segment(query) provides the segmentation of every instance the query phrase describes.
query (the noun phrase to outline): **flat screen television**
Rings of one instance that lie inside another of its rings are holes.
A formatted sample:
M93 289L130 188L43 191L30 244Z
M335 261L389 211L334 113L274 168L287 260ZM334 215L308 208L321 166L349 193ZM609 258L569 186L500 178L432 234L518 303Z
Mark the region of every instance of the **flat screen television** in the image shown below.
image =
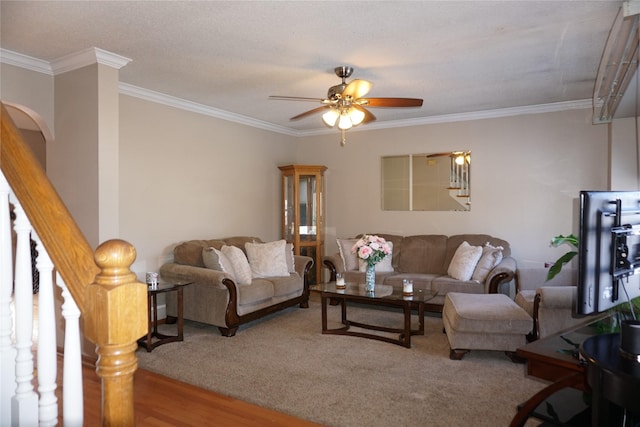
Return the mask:
M579 275L576 314L581 315L600 313L640 296L640 191L580 191L580 215L578 261L579 265Z

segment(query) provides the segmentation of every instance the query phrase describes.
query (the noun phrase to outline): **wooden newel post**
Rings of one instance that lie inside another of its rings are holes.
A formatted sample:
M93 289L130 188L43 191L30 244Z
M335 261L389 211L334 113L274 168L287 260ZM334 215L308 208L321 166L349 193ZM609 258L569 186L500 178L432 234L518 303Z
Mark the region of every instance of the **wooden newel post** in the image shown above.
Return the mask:
M147 292L146 285L137 281L130 268L136 257L135 247L122 240L110 240L100 245L95 252L95 260L101 272L96 275L94 283L87 288L85 303L85 336L96 344L97 361L96 372L102 380L102 426L134 426L133 383L133 376L137 366L137 358L135 354L138 339L147 333Z

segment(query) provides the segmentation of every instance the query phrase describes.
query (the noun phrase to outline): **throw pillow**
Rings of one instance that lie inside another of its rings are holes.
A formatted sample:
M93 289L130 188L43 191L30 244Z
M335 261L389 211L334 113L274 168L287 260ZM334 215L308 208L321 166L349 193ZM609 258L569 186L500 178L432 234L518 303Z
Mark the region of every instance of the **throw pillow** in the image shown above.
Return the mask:
M287 264L287 268L289 273L294 273L296 272L295 267L295 261L293 248L293 244L291 243L287 243L285 247L285 255Z
M286 244L285 240L263 243L245 243L245 249L253 278L274 277L278 277L289 276L289 270L287 264L285 252Z
M337 243L340 255L343 262L344 267L344 271L353 271L359 269L359 264L357 254L352 253L352 248L359 239L337 239Z
M375 265L375 272L393 272L394 270L392 264L392 260L393 244L391 241L387 241L391 249L391 253L384 257L382 261L376 264ZM365 272L367 267L367 263L362 259L358 258L359 266L359 272Z
M464 240L457 249L452 259L448 268L448 275L458 280L467 281L471 279L476 266L482 254L482 247L478 246L472 246Z
M485 281L491 270L503 260L502 246L494 247L488 241L482 249L482 255L473 273L472 280L477 281L481 283Z
M246 256L240 248L233 246L224 245L221 250L221 251L229 260L235 274L236 280L233 280L238 284L242 284L247 285L252 283L252 274L250 266Z
M225 254L224 254L219 250L212 247L203 248L202 254L205 267L211 269L221 271L229 274L234 281L236 280L235 273L233 270L233 267L230 261Z

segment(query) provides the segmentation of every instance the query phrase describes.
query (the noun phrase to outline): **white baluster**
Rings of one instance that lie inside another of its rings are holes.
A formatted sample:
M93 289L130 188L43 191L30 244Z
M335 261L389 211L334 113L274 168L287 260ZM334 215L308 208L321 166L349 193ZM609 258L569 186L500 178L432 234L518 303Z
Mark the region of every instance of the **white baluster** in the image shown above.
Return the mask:
M54 298L52 274L54 266L39 236L34 231L33 238L37 244L38 255L36 265L39 272L38 317L37 369L38 375L38 391L40 395L39 410L39 426L53 426L57 425L58 409L57 398L55 394L57 374L56 335Z
M63 376L63 405L64 423L65 427L82 427L83 423L83 392L80 337L79 321L80 311L66 285L59 274L57 274L56 284L62 289L62 294L64 301L62 308L62 314L65 320L65 332Z
M0 426L6 426L11 425L11 402L16 390L15 373L15 365L16 351L12 344L11 336L13 328L11 297L13 290L13 265L10 212L9 201L10 188L3 174L0 173Z
M14 226L17 236L14 302L16 313L16 346L17 352L15 369L17 386L15 394L12 399L12 425L36 426L38 421L38 397L34 390L32 382L34 365L32 352L33 326L33 297L30 234L31 227L19 202L14 200L14 211L16 215Z

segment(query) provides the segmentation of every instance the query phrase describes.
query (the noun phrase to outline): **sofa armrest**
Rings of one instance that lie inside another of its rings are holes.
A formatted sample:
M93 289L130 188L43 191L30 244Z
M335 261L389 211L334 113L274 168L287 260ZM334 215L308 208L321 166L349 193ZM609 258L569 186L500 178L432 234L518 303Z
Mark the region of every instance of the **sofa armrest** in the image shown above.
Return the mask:
M195 283L200 283L213 284L222 287L227 287L222 280L226 278L233 283L231 276L224 272L207 268L173 263L166 263L160 267L160 274L161 278L169 282L174 281L191 281Z
M573 314L578 289L574 286L545 286L537 289L534 304L534 339L542 338L577 325L584 321L584 319L574 317Z
M485 281L485 293L498 293L501 284L509 282L515 278L517 267L517 263L514 257L504 257L502 261L490 272Z
M304 278L308 272L312 267L314 262L313 258L306 256L298 255L294 255L294 264L295 270L300 276Z
M336 280L336 273L344 273L344 265L341 257L339 253L335 253L331 255L325 255L323 258L323 265L330 271L330 276L329 281L331 282Z
M296 272L303 278L303 295L309 296L309 285L308 274L312 267L314 263L313 258L306 256L298 255L294 255L295 267Z

